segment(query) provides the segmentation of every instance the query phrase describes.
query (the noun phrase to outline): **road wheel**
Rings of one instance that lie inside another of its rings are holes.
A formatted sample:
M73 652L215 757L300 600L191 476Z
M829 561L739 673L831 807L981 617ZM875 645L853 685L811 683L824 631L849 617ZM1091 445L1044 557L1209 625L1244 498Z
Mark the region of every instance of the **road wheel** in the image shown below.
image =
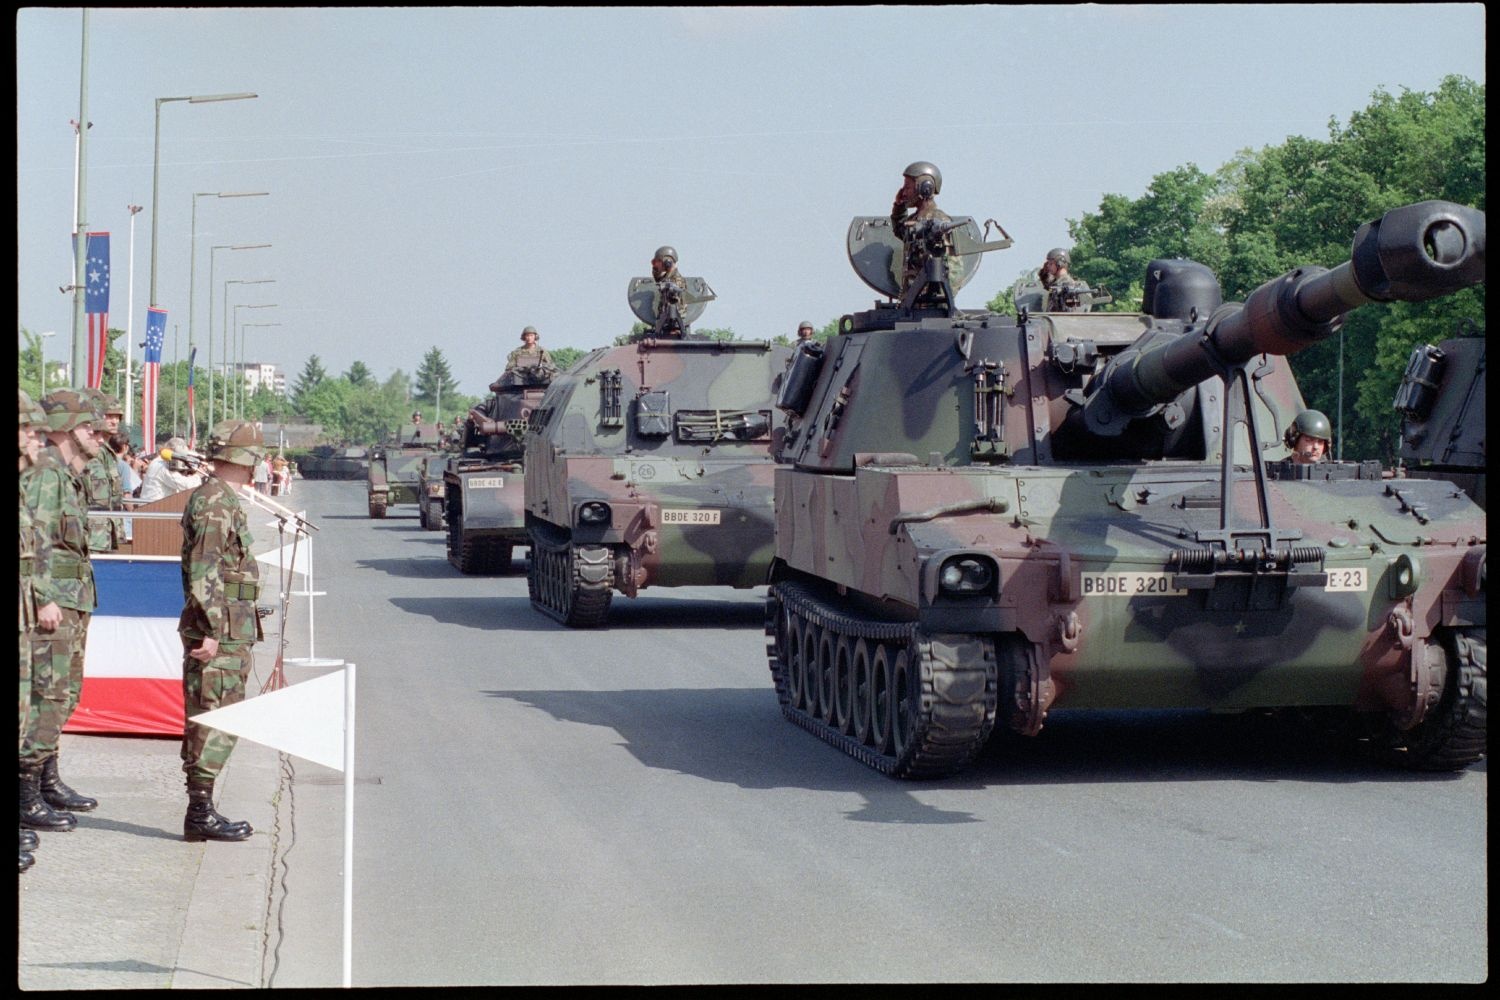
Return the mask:
M869 745L878 753L884 755L892 754L893 706L892 692L894 687L893 660L888 643L881 642L877 644L870 664L871 682L871 707Z
M852 689L851 698L852 714L850 731L855 740L864 745L869 745L870 741L873 693L871 643L862 637L855 640L852 659Z

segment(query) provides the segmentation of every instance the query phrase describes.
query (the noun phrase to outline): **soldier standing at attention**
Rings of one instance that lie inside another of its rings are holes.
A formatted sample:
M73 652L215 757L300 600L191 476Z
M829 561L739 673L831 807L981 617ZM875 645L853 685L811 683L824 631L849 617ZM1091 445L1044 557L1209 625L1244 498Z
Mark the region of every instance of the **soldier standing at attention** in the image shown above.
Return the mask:
M1293 449L1292 461L1297 464L1313 464L1327 460L1331 435L1331 425L1325 414L1315 410L1305 410L1299 413L1284 435L1284 442Z
M555 373L556 366L549 352L538 345L539 335L535 327L527 325L522 331L521 338L523 346L515 349L507 356L505 372L542 369ZM497 386L491 386L492 391L496 390Z
M88 510L123 510L123 484L116 457L108 445L109 438L118 431L123 408L117 399L96 389L85 389L95 405L94 433L100 447L89 460L82 474ZM94 518L88 521L89 548L96 553L116 550L123 538L123 523L115 519Z
M36 530L49 549L48 576L33 576L33 595L38 606L35 627L31 630L32 688L26 738L20 752L20 822L29 828L46 831L71 830L77 822L74 812L95 809L98 800L77 794L60 779L58 753L62 729L77 705L81 690L88 623L96 606L96 593L89 553L82 472L88 460L100 449L93 432L94 404L82 391L60 388L43 397L48 444L21 479L26 500L35 517Z
M255 601L259 595L258 572L245 513L235 493L251 483L255 466L264 460L263 437L252 421L222 421L214 427L206 446L213 473L190 496L183 517L182 577L184 604L178 627L184 649L183 684L186 721L181 751L189 801L184 821L184 840L245 841L254 831L248 822L228 820L213 807L213 786L235 746L236 737L191 722L201 713L243 701L255 643L261 636Z
M34 514L27 500L24 487L19 485L19 731L18 749L24 749L31 699L32 672L31 633L38 621L38 592L47 592L51 586L48 565L50 554L46 539L37 534ZM37 462L41 446L38 429L46 426L46 415L24 391L19 391L19 472L23 474ZM40 843L36 833L22 825L19 831L19 871L26 871L35 862L32 853ZM60 614L54 603L49 613L54 625Z

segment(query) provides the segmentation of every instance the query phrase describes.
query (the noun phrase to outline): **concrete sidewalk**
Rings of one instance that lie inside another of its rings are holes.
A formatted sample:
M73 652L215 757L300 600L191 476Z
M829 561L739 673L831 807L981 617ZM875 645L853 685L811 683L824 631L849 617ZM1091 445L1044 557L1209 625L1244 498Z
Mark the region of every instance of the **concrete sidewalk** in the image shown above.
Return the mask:
M249 820L256 832L240 843L186 843L181 836L186 800L177 739L64 734L61 745L62 775L74 788L101 801L96 811L78 814L78 828L66 833L40 833L35 866L19 877L18 934L18 986L27 990L208 988L260 987L262 982L273 861L278 833L275 813L280 757L276 751L241 739L216 787L220 811L231 818Z

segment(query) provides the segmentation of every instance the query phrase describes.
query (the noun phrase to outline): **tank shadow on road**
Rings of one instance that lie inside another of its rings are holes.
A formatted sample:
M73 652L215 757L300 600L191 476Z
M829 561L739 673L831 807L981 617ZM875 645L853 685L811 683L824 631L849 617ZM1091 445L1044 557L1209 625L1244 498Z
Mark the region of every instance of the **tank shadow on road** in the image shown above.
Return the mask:
M1387 782L1396 783L1453 780L1458 775L1410 773L1364 758L1350 742L1293 718L1250 714L1230 716L1191 711L1057 711L1042 734L1032 739L1002 733L992 740L972 767L949 779L900 783L872 771L784 720L768 683L767 689L720 689L569 691L484 691L485 695L537 708L560 720L615 729L627 750L644 765L753 789L786 787L859 793L866 805L846 815L853 821L892 823L943 823L976 821L972 814L947 812L919 801L912 794L924 790L976 790L1049 785L1206 781Z
M395 576L417 578L452 578L461 575L444 559L417 557L374 559L362 559L354 561L356 568L376 570Z
M945 824L978 822L971 813L946 810L921 802L910 793L915 786L894 782L837 753L783 720L770 685L765 689L701 689L597 691L483 691L487 697L505 698L546 712L558 720L607 727L619 733L625 747L642 765L753 789L793 788L857 793L866 799L861 809L845 814L855 821L900 824Z

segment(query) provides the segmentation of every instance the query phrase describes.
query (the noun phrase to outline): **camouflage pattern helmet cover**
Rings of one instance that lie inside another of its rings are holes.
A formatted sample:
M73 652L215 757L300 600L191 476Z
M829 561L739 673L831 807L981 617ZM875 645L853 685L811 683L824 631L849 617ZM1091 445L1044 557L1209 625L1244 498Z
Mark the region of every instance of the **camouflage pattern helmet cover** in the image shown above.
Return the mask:
M1300 412L1285 432L1284 441L1289 447L1294 447L1299 436L1305 435L1328 442L1332 436L1331 424L1325 414L1320 411L1309 409Z
M524 340L527 334L537 335L539 339L539 334L536 328L533 326L528 325L522 330L520 339L524 342Z
M91 427L96 417L95 401L84 391L69 388L54 390L42 398L42 406L46 414L46 424L49 431L68 431L87 425Z
M1054 262L1060 266L1065 268L1070 266L1070 254L1066 249L1060 248L1054 248L1047 253L1046 260Z
M928 161L917 161L910 164L903 173L905 177L917 178L925 176L933 178L933 195L941 193L942 179L939 169L932 163Z
M676 250L669 245L665 245L658 248L653 255L653 259L665 262L669 261L675 264L678 259L678 254Z
M46 412L23 390L18 389L19 415L19 427L23 428L30 427L46 428L47 420Z
M214 426L207 442L208 458L239 465L254 466L265 457L262 434L253 422L228 420L221 421Z
M120 416L124 416L124 407L120 400L114 395L107 393L101 393L103 404L103 413L108 416L116 415Z
M89 398L92 403L95 422L102 422L106 415L106 408L104 394L99 388L85 387L79 391Z

